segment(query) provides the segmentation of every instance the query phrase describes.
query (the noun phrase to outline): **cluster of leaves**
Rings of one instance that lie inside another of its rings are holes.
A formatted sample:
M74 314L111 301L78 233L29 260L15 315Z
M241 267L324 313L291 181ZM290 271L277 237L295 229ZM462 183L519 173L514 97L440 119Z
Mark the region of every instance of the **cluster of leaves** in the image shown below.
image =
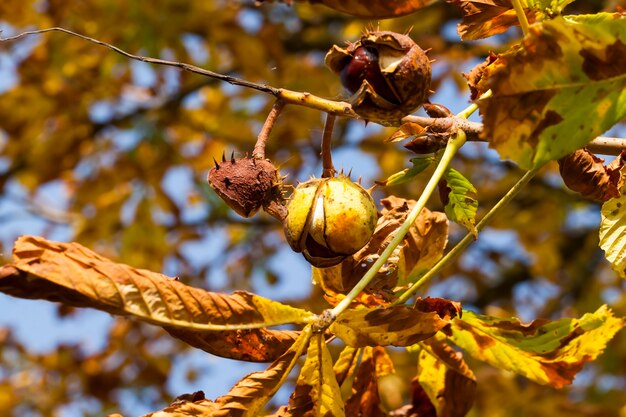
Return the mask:
M276 415L385 415L465 415L481 392L475 376L450 342L480 361L558 388L570 383L585 362L595 359L624 323L605 307L576 318L521 324L519 320L476 314L444 299L420 299L412 307L392 304L397 295L442 258L449 233L444 213L425 211L356 305L325 324L317 314L323 305L314 294L302 309L244 292L228 295L197 289L162 275L114 263L77 244L60 244L33 237L17 240L13 262L0 271L0 290L17 297L49 299L74 307L89 307L155 324L183 342L214 354L240 360L273 361L267 370L248 375L223 396L211 401L199 395L176 401L157 415L257 415L285 380L302 355L307 354L288 405L279 409ZM264 218L240 226L208 189L198 186L180 201L165 188L164 178L177 167L191 168L196 184L211 157L221 154L227 145L247 152L259 117L254 109L271 105L244 89L232 92L211 81L155 69L153 85L136 86L132 64L104 50L72 38L55 37L35 46L19 64L20 85L3 93L3 155L8 163L1 176L3 188L17 183L27 191L26 206L51 224L68 223L73 227L73 238L133 265L161 271L165 259L176 259L182 280L194 284L215 266L191 264L183 245L202 238L226 219L231 286L250 289L248 278L262 258L276 250L265 231L276 229ZM527 169L536 169L581 147L623 118L624 64L621 48L626 41L624 18L619 13L560 17L567 2L528 2L521 2L532 26L520 45L504 37L501 53L473 72L469 83L476 97L491 88L493 97L478 102L485 121L485 136L502 155ZM223 7L210 3L197 10L167 2L168 25L139 9L128 10L121 2L94 1L82 6L49 4L44 14L10 1L3 4L12 25L63 26L104 39L120 47L142 48L156 57L166 49L178 59L296 90L335 96L336 81L316 65L305 63L333 43L327 24L343 25L345 38L355 37L351 20L322 8L296 4L293 9ZM536 261L527 264L489 247L481 255L497 265L497 280L485 284L483 269L457 264L448 273L470 276L478 296L468 300L481 308L495 301L515 315L508 292L513 285L539 276L555 280L576 273L581 279L563 280L563 294L581 294L576 310L595 310L602 288L584 294L595 278L573 261L577 253L594 250L593 230L561 230L566 207L580 201L571 194L553 192L549 181L538 181L497 227L521 229L520 241ZM448 169L439 188L447 216L476 234L477 187L485 208L510 186L509 167L499 168L500 184L492 184L484 156L461 155L455 169ZM385 247L413 202L389 198L371 244L338 267L312 271L328 302L337 304ZM602 244L615 267L623 274L623 186L619 163L606 169L591 164L610 187L603 209ZM292 109L276 128L267 153L290 152L286 168L295 173L314 152L310 150L309 129L319 123L315 112ZM465 14L458 31L465 40L500 34L518 21L511 2L455 2ZM481 45L449 47L443 37L431 35L457 12L441 3L419 11L424 43L449 61L481 54ZM404 155L381 141L388 133L374 132L361 145L377 159L381 176L395 172ZM414 158L415 168L387 183L397 195L414 195L422 186L417 174L437 160L433 158ZM58 181L68 190L67 213L58 218L39 199L40 186ZM384 382L395 374L411 381L408 406L385 398ZM407 355L417 356L417 371L394 369L389 345L406 347ZM201 37L208 56L198 63L180 32ZM433 2L389 2L392 16L413 12ZM253 33L243 24L241 10L259 14L263 25ZM276 12L295 19L294 10L300 15L298 30L276 22ZM332 361L330 337L339 337L347 346ZM89 112L97 103L116 109L103 119ZM188 215L187 206L200 203L209 208L198 218ZM124 130L140 133L141 140L125 144ZM411 15L388 23L391 27L415 21ZM296 331L268 329L286 323L297 325ZM116 384L108 384L109 391L89 394L108 399ZM134 12L152 24L132 25ZM96 23L77 18L85 13L100 16ZM190 97L201 100L199 108L182 104ZM133 27L128 32L106 31L107 27ZM10 397L0 404L0 410L13 408ZM451 64L435 83L456 71ZM541 312L557 316L560 304ZM353 125L344 121L339 133L349 132ZM111 372L122 387L122 372ZM477 404L488 415L491 405ZM460 172L474 172L468 181ZM134 216L122 216L131 206ZM384 14L371 7L366 12Z

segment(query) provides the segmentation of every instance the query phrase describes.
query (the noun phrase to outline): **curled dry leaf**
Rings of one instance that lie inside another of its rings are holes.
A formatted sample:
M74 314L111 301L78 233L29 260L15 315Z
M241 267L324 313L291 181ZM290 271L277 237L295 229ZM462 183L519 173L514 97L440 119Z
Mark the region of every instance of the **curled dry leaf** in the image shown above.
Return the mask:
M220 356L255 361L273 360L284 352L298 334L290 331L272 331L263 328L286 323L303 323L315 315L308 312L241 291L231 295L210 292L189 286L161 274L113 262L76 243L60 243L48 241L42 238L25 236L16 241L14 252L14 264L0 268L0 291L18 297L32 299L43 299L59 302L69 306L94 308L113 314L133 317L143 321L161 326L175 336L195 346Z
M602 201L606 201L614 197L618 197L620 194L618 189L619 171L624 164L625 151L608 165L604 165L604 159L600 158L596 156L585 148L574 152L559 160L559 170L566 186L572 190L577 192L586 197Z
M497 57L496 53L490 52L486 59L471 70L467 73L462 73L466 80L471 93L471 100L475 100L487 91L489 88L483 76L486 68L490 65L496 61Z
M505 32L508 29L513 26L519 26L519 22L510 0L446 0L450 3L452 3L461 8L463 14L463 18L457 29L462 40L474 40L488 37ZM536 20L540 12L525 6L524 11L529 22L532 23Z

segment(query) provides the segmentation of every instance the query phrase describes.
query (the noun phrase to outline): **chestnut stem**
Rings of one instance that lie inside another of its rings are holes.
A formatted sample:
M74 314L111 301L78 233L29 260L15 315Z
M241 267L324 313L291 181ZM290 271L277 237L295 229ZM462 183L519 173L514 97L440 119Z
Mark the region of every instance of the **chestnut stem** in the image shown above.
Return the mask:
M269 135L276 121L285 105L285 102L279 99L275 101L275 102L265 121L263 126L257 138L254 149L252 155L253 159L265 159L265 150Z
M322 137L321 152L323 172L322 173L322 178L333 178L336 172L332 162L332 150L331 152L332 134L334 129L334 125L336 118L335 114L327 113L327 116Z

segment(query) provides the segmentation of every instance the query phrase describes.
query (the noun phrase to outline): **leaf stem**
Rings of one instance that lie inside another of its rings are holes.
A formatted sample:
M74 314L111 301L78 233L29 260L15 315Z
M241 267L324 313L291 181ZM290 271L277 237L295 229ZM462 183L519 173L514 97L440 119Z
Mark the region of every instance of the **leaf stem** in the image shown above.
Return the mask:
M529 23L520 0L511 0L513 7L515 11L520 24L520 26L525 37L529 31Z
M393 238L376 261L340 303L337 304L331 311L331 316L336 317L347 308L363 289L365 289L388 259L392 253L402 241L426 204L428 200L436 188L440 180L455 154L466 141L466 135L462 130L458 130L455 135L450 138L440 161L432 176L429 180L420 197L408 214L401 227L397 229Z
M285 105L285 102L279 99L277 99L274 104L267 117L257 138L252 155L253 159L265 159L265 150L269 135L281 112Z
M469 244L475 240L474 236L468 232L461 241L451 250L444 257L439 260L436 265L427 272L396 300L393 304L399 304L404 303L422 286L428 282L461 253ZM510 190L491 209L481 220L476 226L477 231L481 231L501 209L505 207L523 188L536 174L541 167L536 167L531 170L526 172Z
M331 143L332 145L332 135L336 118L335 114L327 113L327 116L324 128L322 139L321 149L322 165L323 170L322 174L322 178L330 178L334 177L335 173L335 169L333 165L332 158Z

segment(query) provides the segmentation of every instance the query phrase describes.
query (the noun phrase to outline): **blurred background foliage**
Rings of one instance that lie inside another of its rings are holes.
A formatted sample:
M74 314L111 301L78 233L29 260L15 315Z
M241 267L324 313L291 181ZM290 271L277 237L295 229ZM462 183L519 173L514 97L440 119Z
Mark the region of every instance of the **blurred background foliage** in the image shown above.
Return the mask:
M248 290L320 312L326 305L318 290L310 284L310 267L286 246L280 225L264 213L246 221L229 210L204 181L214 157L248 154L274 99L263 94L174 69L135 62L96 45L59 32L0 44L0 238L4 263L9 261L11 244L19 234L30 233L65 241L77 241L117 261L179 277L184 283L214 291ZM430 99L458 112L468 104L469 93L461 74L483 60L490 50L502 52L520 38L517 29L483 41L461 43L456 32L460 12L442 1L408 16L379 22L356 19L318 5L266 3L257 8L252 1L159 0L151 3L116 0L3 0L0 4L0 28L4 37L26 30L59 26L108 42L132 53L184 62L257 82L332 98L344 97L338 78L323 66L323 58L330 45L356 39L368 25L409 33L434 59L435 94ZM448 268L423 293L461 301L465 307L490 314L523 318L579 316L607 302L618 315L626 315L625 285L609 268L598 245L599 206L564 189L555 163L545 169L455 264ZM0 330L0 416L101 415L116 411L133 415L164 407L185 389L224 393L229 389L201 355L157 329L120 319L86 327L103 341L88 349L79 341L61 342L44 351L21 339L11 322L36 301L15 302L2 294L5 328ZM597 361L587 366L571 388L556 391L472 362L478 377L479 395L471 416L538 416L626 416L626 334L621 332ZM349 170L367 186L408 166L411 154L399 144L382 143L394 130L353 120L341 120L335 129L334 164ZM288 105L271 134L267 154L294 183L321 172L319 150L324 115L312 110ZM469 143L454 161L454 167L466 175L478 189L479 214L495 204L522 173L480 143ZM416 362L401 351L393 352L398 372L389 392L407 392ZM413 182L373 191L376 198L392 194L417 199L426 178L424 174ZM617 1L580 1L568 6L569 14L616 9ZM96 315L57 306L55 324ZM177 368L181 357L195 357L183 374ZM453 226L449 244L457 242L464 231ZM220 373L241 365L224 359ZM626 137L623 124L608 134ZM441 203L433 198L428 208L441 210Z

